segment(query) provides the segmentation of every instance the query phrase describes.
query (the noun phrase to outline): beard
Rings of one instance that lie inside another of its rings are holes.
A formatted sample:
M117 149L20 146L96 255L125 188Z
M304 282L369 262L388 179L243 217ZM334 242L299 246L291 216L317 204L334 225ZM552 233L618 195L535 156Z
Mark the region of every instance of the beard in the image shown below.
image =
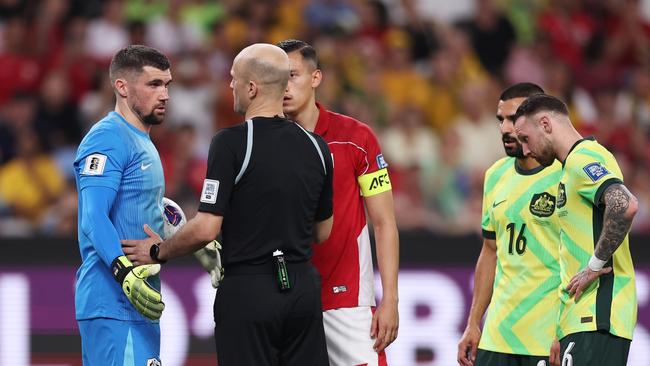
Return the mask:
M162 123L165 117L165 113L160 114L156 114L155 111L158 106L153 108L150 113L146 114L143 113L140 107L133 105L133 109L137 115L141 120L141 121L147 125L158 125Z
M542 165L547 167L553 164L555 160L555 154L550 141L546 140L542 140L543 142L539 154L535 154L535 159Z
M502 141L504 144L504 148L506 155L510 157L514 157L518 159L522 159L525 158L522 146L520 142L509 134L503 134L502 137ZM507 147L505 143L513 143L516 144L512 147Z

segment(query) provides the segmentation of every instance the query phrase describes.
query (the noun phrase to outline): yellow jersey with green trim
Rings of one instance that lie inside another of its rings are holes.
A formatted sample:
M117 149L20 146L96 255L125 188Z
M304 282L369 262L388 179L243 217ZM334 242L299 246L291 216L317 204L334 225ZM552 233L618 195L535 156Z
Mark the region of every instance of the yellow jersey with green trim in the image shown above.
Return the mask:
M560 283L559 272L559 225L555 214L558 184L561 174L561 166L558 162L548 167L541 166L532 170L522 170L517 166L515 157L507 157L496 162L485 174L482 220L483 237L496 240L497 262L492 296L479 345L480 349L495 352L522 355L547 356L554 338L559 304L557 292Z
M565 160L558 189L557 212L560 224L560 263L562 284L560 288L561 307L558 334L559 338L578 332L604 330L614 335L631 340L637 317L637 306L634 270L629 247L629 239L627 235L606 266L612 266L613 272L601 276L584 292L578 302L565 290L574 275L586 268L602 231L604 207L599 204L604 190L613 184L623 182L623 175L613 155L604 147L592 139L581 139L573 146Z

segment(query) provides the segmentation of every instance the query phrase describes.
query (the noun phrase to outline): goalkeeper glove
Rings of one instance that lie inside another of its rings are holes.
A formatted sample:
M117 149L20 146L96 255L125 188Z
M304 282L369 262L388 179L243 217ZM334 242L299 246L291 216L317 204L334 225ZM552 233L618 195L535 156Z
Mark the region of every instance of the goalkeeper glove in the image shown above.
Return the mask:
M111 266L113 275L116 280L121 286L128 299L141 314L150 319L155 320L160 318L164 308L164 304L161 299L161 294L147 283L146 279L151 276L158 274L161 268L159 264L154 264L135 266L130 262L126 256L119 256L112 262Z
M221 262L221 258L219 250L223 248L217 240L213 240L206 245L205 247L198 250L194 253L195 256L206 271L210 273L212 286L216 289L223 277L223 273L224 273Z

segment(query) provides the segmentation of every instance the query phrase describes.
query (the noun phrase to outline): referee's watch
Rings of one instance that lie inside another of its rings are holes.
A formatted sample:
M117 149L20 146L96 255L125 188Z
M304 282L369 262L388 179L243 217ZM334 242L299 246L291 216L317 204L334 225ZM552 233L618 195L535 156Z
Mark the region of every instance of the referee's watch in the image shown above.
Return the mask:
M160 242L152 245L150 249L150 257L157 263L161 263L161 264L166 262L166 260L162 260L158 258L159 252L160 250L159 245L162 243Z

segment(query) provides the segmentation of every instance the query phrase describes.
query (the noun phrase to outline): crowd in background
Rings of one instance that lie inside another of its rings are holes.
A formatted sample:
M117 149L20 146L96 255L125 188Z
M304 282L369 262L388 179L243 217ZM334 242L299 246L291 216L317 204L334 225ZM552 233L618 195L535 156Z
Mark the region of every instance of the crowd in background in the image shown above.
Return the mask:
M504 154L495 114L499 94L506 85L531 80L568 103L572 120L583 136L592 135L614 153L624 173L626 184L641 202L632 231L650 234L650 24L644 16L645 3L640 0L381 0L126 0L0 0L0 236L76 235L77 201L72 164L78 143L87 130L115 106L107 67L114 52L127 44L145 44L160 49L172 59L171 99L164 125L153 127L151 136L160 153L165 173L166 196L180 202L190 217L194 214L203 181L210 139L218 129L240 123L243 117L233 114L229 72L233 56L246 45L257 42L275 43L291 37L309 41L318 51L325 80L317 92L320 103L370 124L380 139L393 183L397 218L400 229L425 229L444 234L464 234L479 231L484 170Z

